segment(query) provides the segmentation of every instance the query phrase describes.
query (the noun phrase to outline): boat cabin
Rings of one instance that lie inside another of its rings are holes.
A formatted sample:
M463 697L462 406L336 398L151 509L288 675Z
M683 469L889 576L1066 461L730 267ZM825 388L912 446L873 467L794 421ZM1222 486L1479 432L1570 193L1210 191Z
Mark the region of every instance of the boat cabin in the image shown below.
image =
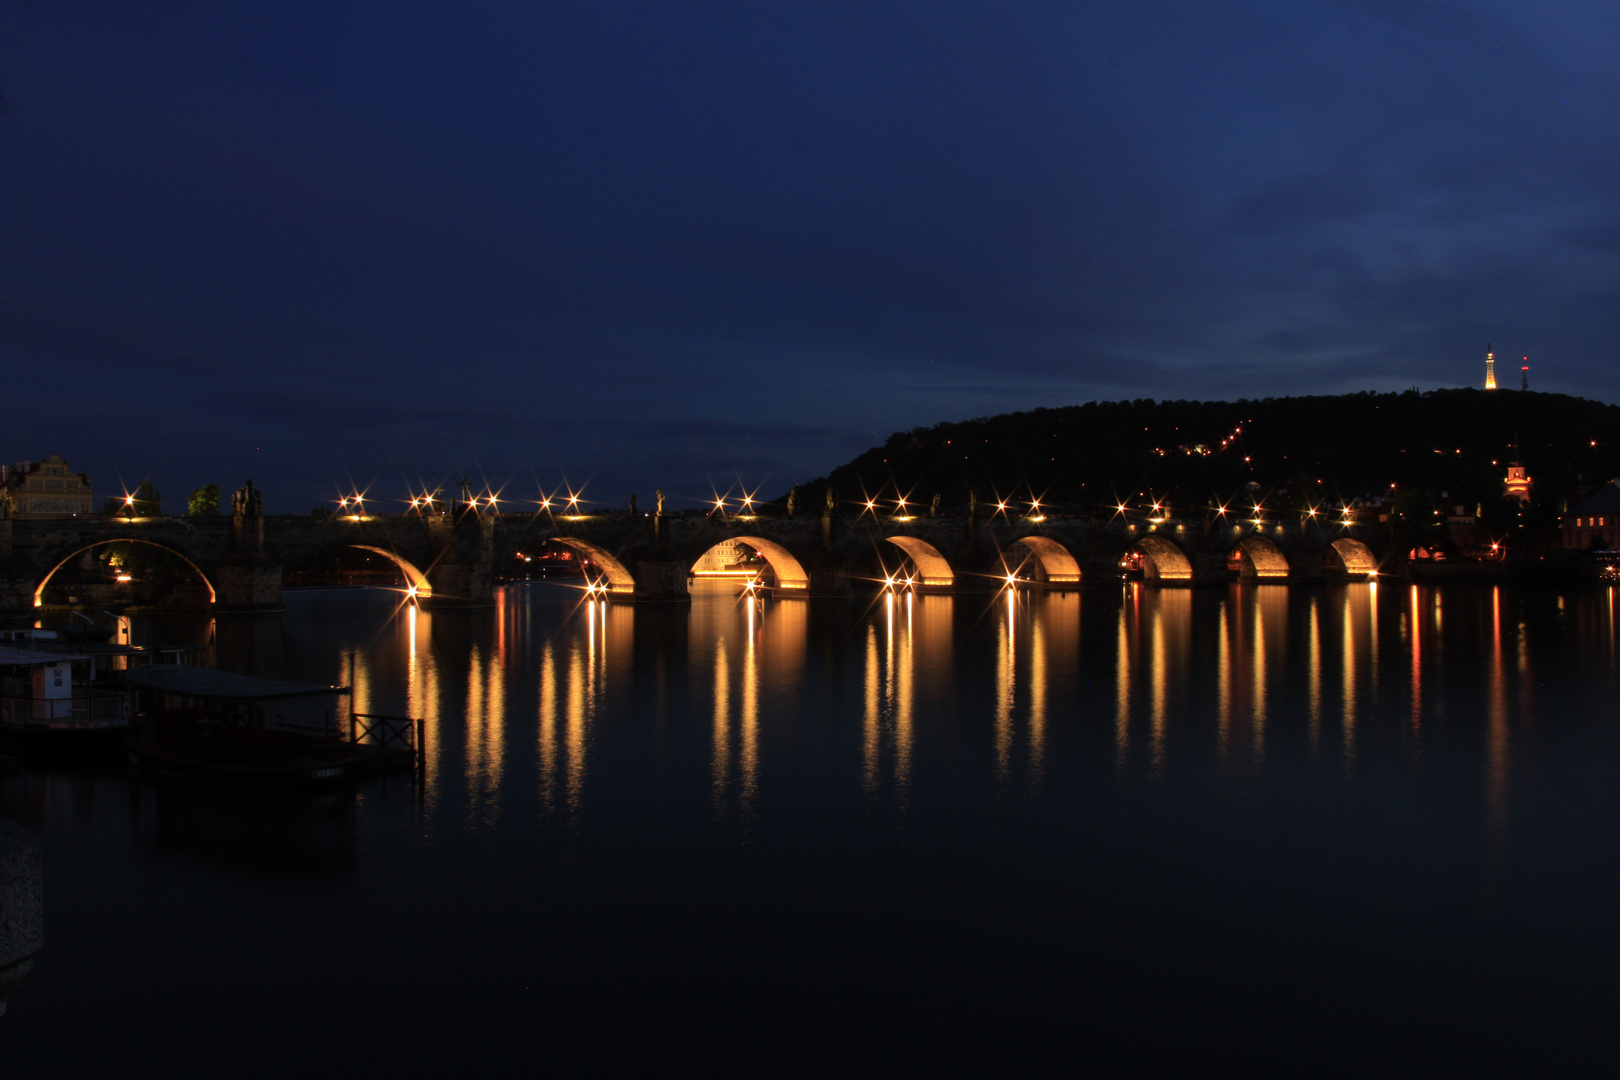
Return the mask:
M92 685L97 677L97 657L71 652L59 652L0 645L0 730L33 731L109 730L127 727L131 717L131 694Z

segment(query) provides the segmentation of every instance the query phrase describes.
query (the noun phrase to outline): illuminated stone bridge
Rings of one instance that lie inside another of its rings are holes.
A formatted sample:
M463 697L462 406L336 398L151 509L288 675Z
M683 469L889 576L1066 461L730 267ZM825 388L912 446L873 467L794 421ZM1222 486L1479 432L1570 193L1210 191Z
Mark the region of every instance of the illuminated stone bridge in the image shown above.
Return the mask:
M470 504L400 515L271 516L260 513L255 494L227 517L0 520L0 607L16 610L44 605L51 576L74 559L111 542L146 543L173 553L194 569L214 610L267 611L280 609L285 574L352 548L374 553L398 566L407 594L431 606L489 603L498 569L549 544L566 546L588 559L599 586L613 601L666 602L687 600L689 578L716 548L747 552L760 586L781 597L823 597L889 581L925 591L961 591L1000 587L1012 579L1021 587L1067 588L1116 582L1126 572L1159 586L1213 584L1240 578L1285 583L1363 577L1377 570L1382 550L1379 530L1365 526L1195 518L1143 521L1001 515L921 517L828 514L820 517L713 516L607 513L586 515L494 514Z

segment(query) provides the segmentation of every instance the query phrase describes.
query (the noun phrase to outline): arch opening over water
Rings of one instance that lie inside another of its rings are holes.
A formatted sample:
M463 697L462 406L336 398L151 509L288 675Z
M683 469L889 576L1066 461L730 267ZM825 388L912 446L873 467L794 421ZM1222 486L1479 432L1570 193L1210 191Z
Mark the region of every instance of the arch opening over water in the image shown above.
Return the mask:
M426 575L413 564L396 553L384 548L360 544L350 544L349 547L383 556L396 565L405 577L407 582L407 591L409 595L419 599L429 599L434 591Z
M1228 557L1228 568L1238 573L1240 577L1269 580L1286 579L1290 573L1290 565L1286 556L1272 540L1256 535L1243 537L1231 550Z
M580 538L558 536L550 538L550 542L565 545L586 556L599 567L606 578L608 592L615 594L629 594L635 592L635 579L627 568L611 553L601 546Z
M728 571L704 571L699 568L709 556L729 543L745 545L756 553L765 562L774 581L774 587L783 590L807 591L810 583L809 575L797 558L786 548L780 544L760 537L743 535L735 537L706 551L693 563L690 573L731 573L737 576L754 576L748 570Z
M948 561L932 544L913 536L890 536L885 538L903 551L915 566L919 577L918 584L929 587L949 587L955 584L955 574Z
M33 607L42 607L45 589L56 573L71 560L98 547L120 543L130 543L141 544L161 550L182 560L195 572L208 590L208 604L213 605L217 600L217 594L213 583L197 563L183 553L169 546L138 537L121 537L96 541L78 548L61 559L42 578L33 592Z
M1009 551L1021 544L1029 553L1040 572L1041 579L1054 583L1078 583L1081 579L1081 568L1079 562L1063 544L1044 536L1034 535L1018 538L1009 545Z
M1335 541L1329 546L1328 568L1354 577L1368 577L1376 574L1378 563L1377 557L1366 544L1358 540L1346 537Z
M1145 580L1190 582L1194 576L1191 562L1178 545L1171 541L1158 536L1145 536L1132 545L1130 550L1140 552L1142 556L1142 569Z

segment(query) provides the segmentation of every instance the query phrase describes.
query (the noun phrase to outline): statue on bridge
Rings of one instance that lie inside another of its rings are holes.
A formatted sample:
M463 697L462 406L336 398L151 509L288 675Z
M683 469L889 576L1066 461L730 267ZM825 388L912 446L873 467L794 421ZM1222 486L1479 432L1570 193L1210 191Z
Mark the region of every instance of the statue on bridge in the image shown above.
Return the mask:
M656 499L656 516L661 517L665 516L666 510L666 496L662 488L655 491Z
M637 494L633 491L629 497L628 504L629 514L632 518L640 515L639 514L637 503Z
M825 503L824 516L832 517L835 514L837 502L835 492L830 483L825 490Z
M232 510L233 516L262 516L262 498L261 493L254 485L250 477L244 485L233 495L232 504Z
M264 524L261 494L250 478L232 497L233 526L232 531L232 551L236 553L247 553L257 558L262 558L264 546Z
M799 490L798 486L793 486L787 496L786 505L786 514L788 518L793 518L796 512L798 495Z
M0 520L5 520L10 518L15 508L14 498L9 488L0 488Z
M938 517L942 498L941 494L936 493L931 501L929 513L929 518Z

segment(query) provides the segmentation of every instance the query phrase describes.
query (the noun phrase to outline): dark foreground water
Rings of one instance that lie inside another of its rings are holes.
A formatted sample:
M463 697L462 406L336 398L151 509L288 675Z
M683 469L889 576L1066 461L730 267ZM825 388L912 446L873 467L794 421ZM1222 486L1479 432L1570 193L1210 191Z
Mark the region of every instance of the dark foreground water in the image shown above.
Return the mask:
M242 802L133 783L121 772L37 768L0 781L0 813L35 833L47 851L47 948L0 1024L0 1075L494 1074L637 1070L771 1073L813 1059L827 1072L934 1071L985 1055L1008 1071L1206 1070L1259 1060L1307 1073L1328 1068L1586 1072L1608 1062L1620 1027L1620 742L1616 736L1616 596L1383 584L1320 589L1106 590L1072 594L739 604L724 585L707 585L688 610L589 607L560 585L508 587L492 611L400 614L387 592L300 592L279 619L140 628L165 639L216 634L221 667L353 686L358 710L424 716L430 757L420 791L405 777L321 797Z

